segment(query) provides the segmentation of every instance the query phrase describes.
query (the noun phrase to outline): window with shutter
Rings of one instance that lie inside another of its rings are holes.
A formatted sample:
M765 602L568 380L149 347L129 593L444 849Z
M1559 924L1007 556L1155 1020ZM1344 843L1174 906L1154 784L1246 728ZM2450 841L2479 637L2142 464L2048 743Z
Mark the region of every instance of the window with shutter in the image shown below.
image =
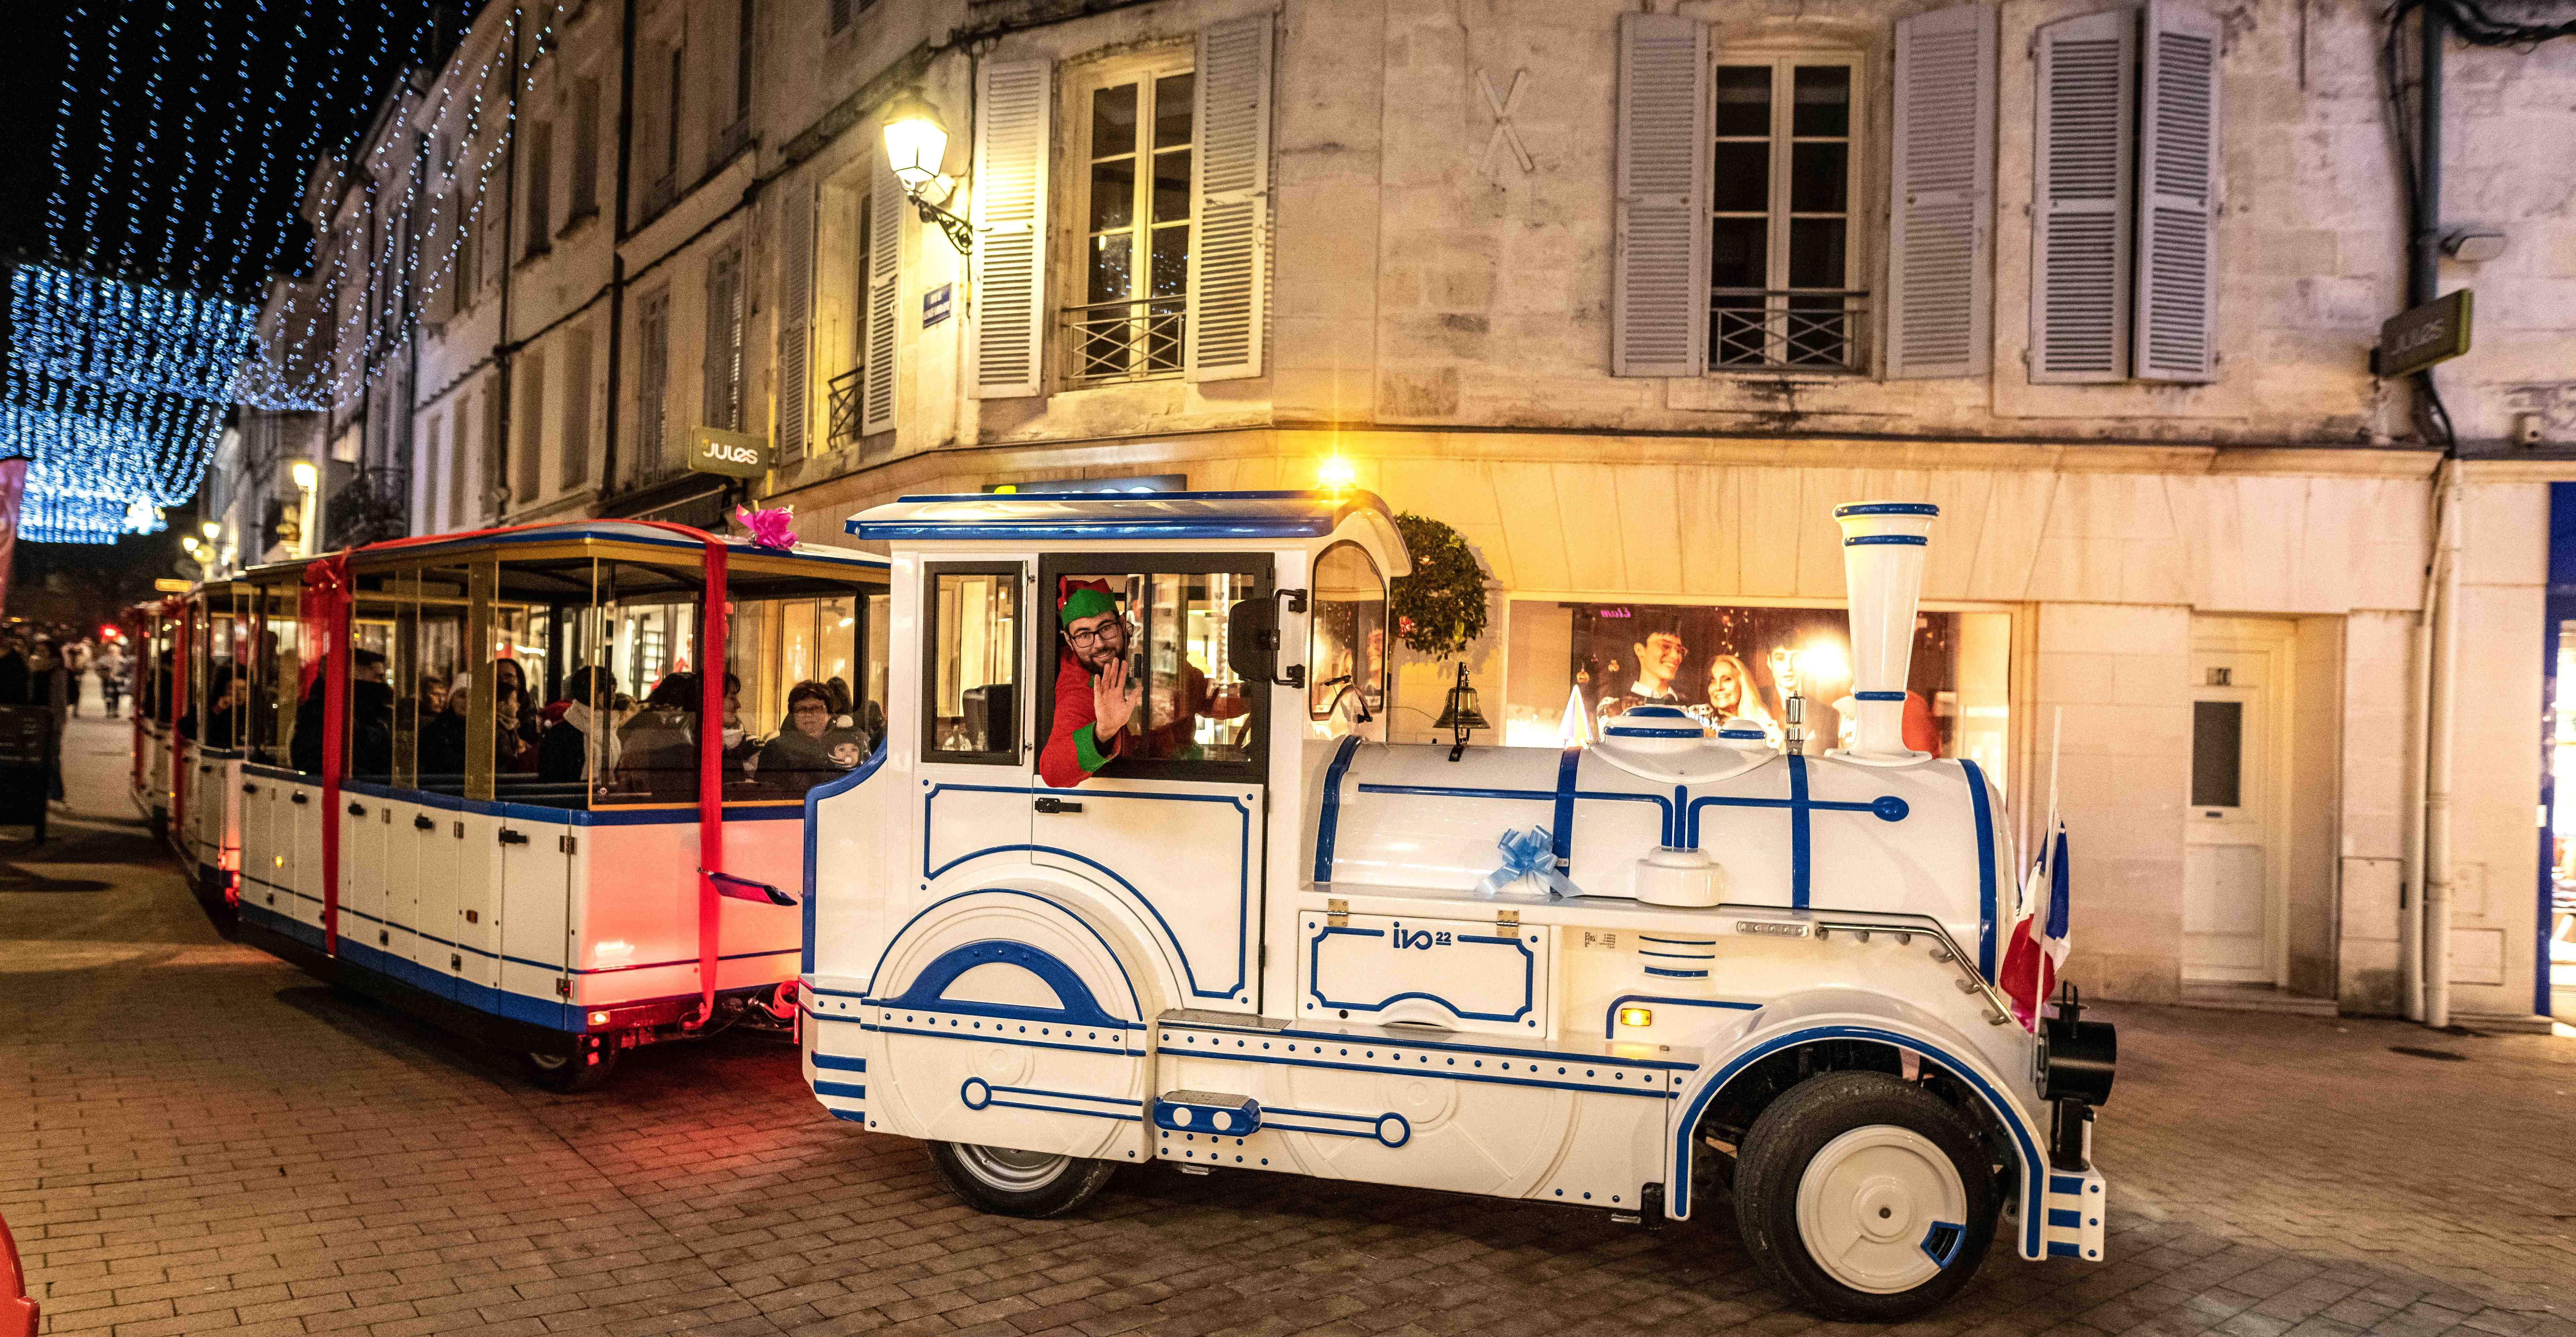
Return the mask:
M1612 372L1614 376L1699 376L1706 368L1709 262L1708 164L1709 152L1708 41L1704 24L1681 15L1628 13L1620 16L1615 245L1612 303Z
M1742 56L1722 52L1715 58L1709 181L1710 237L1709 364L1718 369L1758 368L1830 372L1860 371L1865 355L1866 292L1859 284L1854 210L1859 168L1854 136L1862 122L1858 52Z
M546 377L545 359L541 353L531 352L522 356L514 370L519 398L517 414L512 504L522 506L532 503L542 492L543 413Z
M1043 209L1047 194L1047 158L1050 142L1051 64L1044 60L987 62L978 68L975 158L972 361L969 390L977 398L1025 397L1040 394L1044 264ZM883 419L890 425L893 417L892 340L888 340ZM876 422L875 374L871 372L869 419ZM873 296L871 304L871 366L875 364ZM887 264L884 281L892 282L893 265ZM889 238L897 229L879 228Z
M782 194L779 247L780 279L778 304L779 338L776 398L778 459L783 467L805 456L810 418L812 276L816 211L812 184L800 179L791 182Z
M1270 116L1274 21L1267 12L1203 28L1198 38L1192 123L1181 132L1197 134L1195 175L1190 193L1197 218L1179 223L1174 233L1187 244L1185 375L1192 382L1255 377L1263 374L1270 208ZM1165 162L1173 156L1163 145L1162 112L1156 120L1155 196L1158 215ZM1153 275L1155 296L1165 295L1159 229ZM1179 161L1191 162L1184 146Z
M1892 379L1984 376L1989 370L1992 338L1991 247L1998 12L1978 2L1900 19L1896 29L1894 132L1890 184L1886 375Z
M1188 363L1195 211L1199 201L1194 175L1200 110L1193 51L1167 51L1155 56L1106 63L1091 70L1070 99L1079 133L1070 164L1075 183L1071 202L1081 260L1067 276L1061 317L1066 383L1075 386L1182 376Z
M2190 0L2150 0L2145 12L2138 197L2139 203L2133 346L2137 379L2202 383L2214 379L2215 345L2219 25L2214 17Z
M890 431L897 426L897 390L900 254L906 198L899 180L881 155L870 170L867 215L862 231L866 239L866 300L860 426L862 435ZM1033 332L1036 319L1033 309L1028 319ZM1033 369L1036 355L1033 346L1028 358Z
M592 380L592 336L587 328L577 328L566 334L559 486L568 492L588 484Z
M2136 16L2123 8L2053 23L2039 29L2033 195L2033 239L2030 380L2041 383L2117 381L2129 376L2131 225Z
M707 275L701 423L724 431L739 431L742 425L743 317L740 250L728 247L715 253L709 261Z

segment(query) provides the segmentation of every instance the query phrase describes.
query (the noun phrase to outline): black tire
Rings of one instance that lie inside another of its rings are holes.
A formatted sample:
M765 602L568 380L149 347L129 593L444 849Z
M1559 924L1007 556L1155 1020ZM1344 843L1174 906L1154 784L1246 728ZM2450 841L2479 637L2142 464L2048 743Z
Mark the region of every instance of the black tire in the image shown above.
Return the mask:
M986 1213L1036 1219L1056 1217L1074 1210L1104 1187L1117 1167L1111 1161L1027 1152L969 1144L932 1141L927 1144L931 1160L956 1194L968 1204Z
M520 1055L519 1066L523 1075L532 1084L542 1089L561 1094L571 1094L595 1090L605 1085L615 1072L623 1051L619 1048L603 1046L588 1053L568 1056L525 1051Z
M1735 1210L1742 1242L1767 1281L1822 1318L1894 1323L1918 1316L1951 1299L1974 1276L1992 1241L2000 1203L1995 1178L1976 1131L1960 1113L1922 1087L1876 1072L1832 1072L1801 1082L1767 1107L1744 1136L1735 1172ZM1811 1251L1809 1227L1825 1238L1849 1234L1854 1244L1830 1267ZM1940 1220L1950 1208L1929 1203L1956 1188L1962 1221ZM1803 1201L1810 1167L1818 1168L1813 1208ZM1955 1184L1943 1179L1936 1155L1946 1162ZM1896 1174L1874 1173L1892 1164Z

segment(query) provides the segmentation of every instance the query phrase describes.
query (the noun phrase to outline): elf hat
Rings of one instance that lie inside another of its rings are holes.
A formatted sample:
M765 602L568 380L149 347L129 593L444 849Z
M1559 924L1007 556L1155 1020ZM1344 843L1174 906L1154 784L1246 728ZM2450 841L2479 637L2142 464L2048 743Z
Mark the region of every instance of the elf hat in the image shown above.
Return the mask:
M1075 621L1117 611L1117 601L1106 580L1078 580L1060 577L1058 610L1060 624L1068 627Z

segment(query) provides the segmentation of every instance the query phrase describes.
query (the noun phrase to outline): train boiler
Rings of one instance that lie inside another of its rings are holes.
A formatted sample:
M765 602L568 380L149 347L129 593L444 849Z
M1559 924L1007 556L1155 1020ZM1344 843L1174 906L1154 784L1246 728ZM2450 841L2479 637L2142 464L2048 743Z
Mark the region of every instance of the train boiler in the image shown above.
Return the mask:
M922 1141L959 1196L983 1210L1045 1217L1074 1209L1121 1165L1163 1160L1188 1173L1267 1171L1516 1198L1600 1210L1643 1224L1728 1212L1767 1278L1819 1314L1884 1322L1928 1311L1966 1284L1998 1234L2025 1259L2102 1259L2107 1185L2090 1161L2093 1113L2110 1089L2111 1030L2066 1008L2026 1029L1995 981L2020 906L2002 793L1974 763L1908 750L1901 726L1918 588L1936 509L1913 501L1841 506L1858 726L1847 747L1827 751L1765 729L1649 702L1605 721L1597 742L1563 749L1388 744L1387 586L1408 560L1385 505L1360 491L911 497L856 517L850 532L890 545L893 646L887 748L864 769L808 794L804 1070L832 1116Z

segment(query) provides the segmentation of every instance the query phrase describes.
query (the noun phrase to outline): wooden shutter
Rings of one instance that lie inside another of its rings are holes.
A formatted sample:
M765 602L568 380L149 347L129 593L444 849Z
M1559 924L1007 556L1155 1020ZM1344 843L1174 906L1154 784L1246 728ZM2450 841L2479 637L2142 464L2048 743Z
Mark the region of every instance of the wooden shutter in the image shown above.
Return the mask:
M1996 90L1997 11L1977 2L1900 19L1896 31L1894 141L1891 181L1887 375L1890 379L1983 376L1989 371L1992 336L1991 247Z
M800 178L789 181L781 199L780 236L779 342L776 397L778 460L783 467L801 460L807 451L811 414L812 281L816 225L814 185Z
M1273 19L1265 13L1202 28L1197 39L1194 121L1198 138L1194 162L1195 234L1189 258L1184 374L1191 382L1258 377L1263 371L1270 237L1270 119Z
M2130 298L2135 10L2120 9L2053 23L2039 30L2035 139L2030 380L2042 383L2120 381L2129 375Z
M1712 150L1709 138L1709 45L1705 26L1696 19L1670 14L1629 13L1620 15L1615 246L1612 303L1612 374L1641 377L1697 376L1705 373L1709 293L1709 235L1707 179Z
M1040 394L1043 339L1044 214L1050 135L1051 64L1044 60L988 62L979 67L972 222L975 226L971 395L978 398L1026 397Z
M869 250L864 314L861 434L891 431L896 425L896 377L900 255L906 199L898 179L880 154L871 170L870 186L861 207L868 211Z
M2133 342L2137 379L2202 383L2215 379L2216 229L2220 26L2212 14L2189 0L2153 0L2146 6L2138 173L2139 227Z

